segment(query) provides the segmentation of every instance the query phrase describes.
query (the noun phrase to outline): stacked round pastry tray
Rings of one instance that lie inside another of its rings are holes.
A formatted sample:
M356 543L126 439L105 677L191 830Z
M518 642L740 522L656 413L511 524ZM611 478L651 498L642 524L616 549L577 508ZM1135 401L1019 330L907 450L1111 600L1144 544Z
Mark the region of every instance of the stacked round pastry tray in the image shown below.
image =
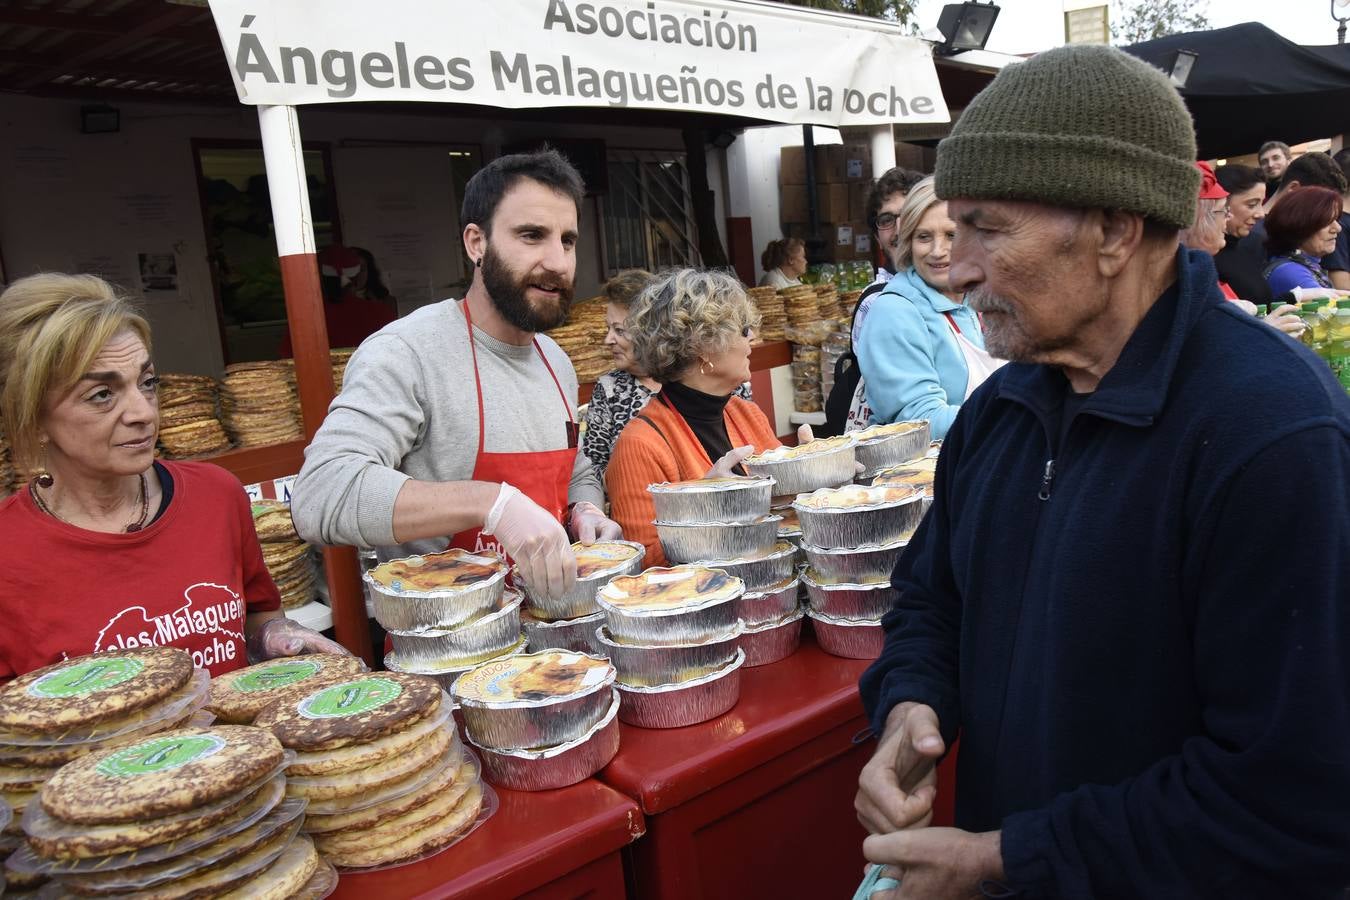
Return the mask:
M195 710L206 698L207 680L185 651L169 648L145 648L129 651L113 651L65 661L16 679L0 691L7 746L67 760L39 786L20 818L23 841L5 863L10 886L42 898L80 896L320 898L336 885L336 874L302 832L306 801L288 797L285 769L292 757L270 733L250 726L191 724L210 721ZM196 699L185 703L182 692L190 684Z
M402 865L433 855L462 840L496 810L496 796L480 780L478 762L454 728L451 699L433 678L405 673L380 672L336 675L307 687L283 692L254 719L255 726L268 730L289 752L287 795L309 804L303 828L323 856L343 870L369 870Z
M740 697L740 670L747 657L739 645L743 623L738 614L738 603L745 594L743 581L719 569L693 565L651 568L640 574L616 578L599 591L598 599L606 620L595 635L615 668L619 718L628 724L651 728L681 727L712 719L730 710Z
M746 477L726 477L649 485L648 490L653 498L658 536L668 561L722 572L740 583L742 593L733 606L742 630L737 644L745 653L744 667L766 665L790 655L799 646L802 617L798 602L799 582L796 576L798 548L782 536L783 517L769 513L776 482L773 477L758 475ZM707 638L726 641L726 634L715 634ZM615 635L611 624L609 652Z
M390 560L364 572L363 579L370 590L375 617L388 632L394 649L385 657L385 667L391 671L429 676L448 688L459 675L483 663L524 651L526 642L521 632L522 595L506 588L507 564L492 554L475 555L457 548L441 552Z
M625 541L605 541L588 545L572 544L577 564L577 576L573 587L556 600L534 590L517 572L516 583L522 587L526 600L526 607L521 618L530 652L548 649L563 649L595 655L604 655L595 638L595 631L603 622L603 614L596 602L596 593L613 578L641 570L646 551L642 544Z
M460 676L450 690L461 713L466 739L481 753L486 777L495 784L518 790L547 790L570 785L595 775L618 751L620 697L614 687L616 671L608 659L556 647L488 663Z

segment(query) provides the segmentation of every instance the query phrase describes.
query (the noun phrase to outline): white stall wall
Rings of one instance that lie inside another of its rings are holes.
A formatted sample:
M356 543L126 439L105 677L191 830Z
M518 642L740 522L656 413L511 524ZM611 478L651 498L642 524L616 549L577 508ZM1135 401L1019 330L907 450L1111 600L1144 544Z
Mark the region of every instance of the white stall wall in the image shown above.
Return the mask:
M78 101L0 95L0 250L7 279L42 271L87 271L101 274L142 298L155 333L155 353L159 370L218 374L223 364L216 305L210 279L191 141L258 141L257 114L249 108L120 103L121 131L113 134L81 135ZM379 114L348 106L307 108L300 116L305 141L330 144L339 210L346 242L371 248L383 266L410 287L404 313L422 298L442 298L460 278L458 208L445 159L449 147L480 144L490 159L501 144L543 137L602 137L612 148L683 149L679 130L563 125L452 117L439 107L420 114ZM576 292L579 298L596 294L602 276L595 199L583 206ZM170 255L176 268L176 277L163 274Z

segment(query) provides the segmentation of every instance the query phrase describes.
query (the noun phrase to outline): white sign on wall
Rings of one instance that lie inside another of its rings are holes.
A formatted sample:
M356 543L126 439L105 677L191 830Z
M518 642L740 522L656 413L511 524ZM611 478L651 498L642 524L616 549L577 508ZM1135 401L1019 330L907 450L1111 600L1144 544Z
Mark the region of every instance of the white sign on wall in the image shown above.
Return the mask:
M941 123L950 121L927 42L901 35L896 24L746 0L494 0L482 2L435 0L329 0L319 11L311 0L209 0L241 101L246 104L289 105L351 101L419 101L465 103L507 108L594 107L676 110L731 115L785 123L853 126L892 123Z

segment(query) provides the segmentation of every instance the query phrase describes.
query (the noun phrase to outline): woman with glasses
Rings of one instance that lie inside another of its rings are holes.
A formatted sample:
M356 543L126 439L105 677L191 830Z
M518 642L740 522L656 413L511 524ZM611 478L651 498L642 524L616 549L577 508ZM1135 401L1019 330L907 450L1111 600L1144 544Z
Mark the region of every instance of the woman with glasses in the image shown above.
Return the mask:
M654 505L646 487L652 483L680 481L744 473L740 463L746 456L781 445L763 412L754 404L734 395L738 387L749 379L751 343L761 317L736 277L721 272L688 268L674 270L657 277L638 295L627 316L635 363L662 388L618 436L605 478L614 520L621 524L626 539L642 542L647 548L646 566L666 564L654 525Z
M963 294L949 287L950 249L957 227L947 213L947 204L937 199L932 177L924 179L910 192L898 220L898 263L904 267L875 298L856 348L865 389L868 419L877 424L917 420L929 420L933 437L941 440L954 420L962 402L1002 363L985 352L980 318L964 302Z

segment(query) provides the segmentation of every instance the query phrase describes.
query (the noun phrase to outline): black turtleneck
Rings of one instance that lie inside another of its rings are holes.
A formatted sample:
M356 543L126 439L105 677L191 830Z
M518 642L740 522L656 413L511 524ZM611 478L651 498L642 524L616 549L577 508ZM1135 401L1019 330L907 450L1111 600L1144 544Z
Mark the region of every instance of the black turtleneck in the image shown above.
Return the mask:
M676 381L663 386L658 396L664 398L685 420L713 464L732 449L725 421L725 408L732 395L721 396L706 394Z

